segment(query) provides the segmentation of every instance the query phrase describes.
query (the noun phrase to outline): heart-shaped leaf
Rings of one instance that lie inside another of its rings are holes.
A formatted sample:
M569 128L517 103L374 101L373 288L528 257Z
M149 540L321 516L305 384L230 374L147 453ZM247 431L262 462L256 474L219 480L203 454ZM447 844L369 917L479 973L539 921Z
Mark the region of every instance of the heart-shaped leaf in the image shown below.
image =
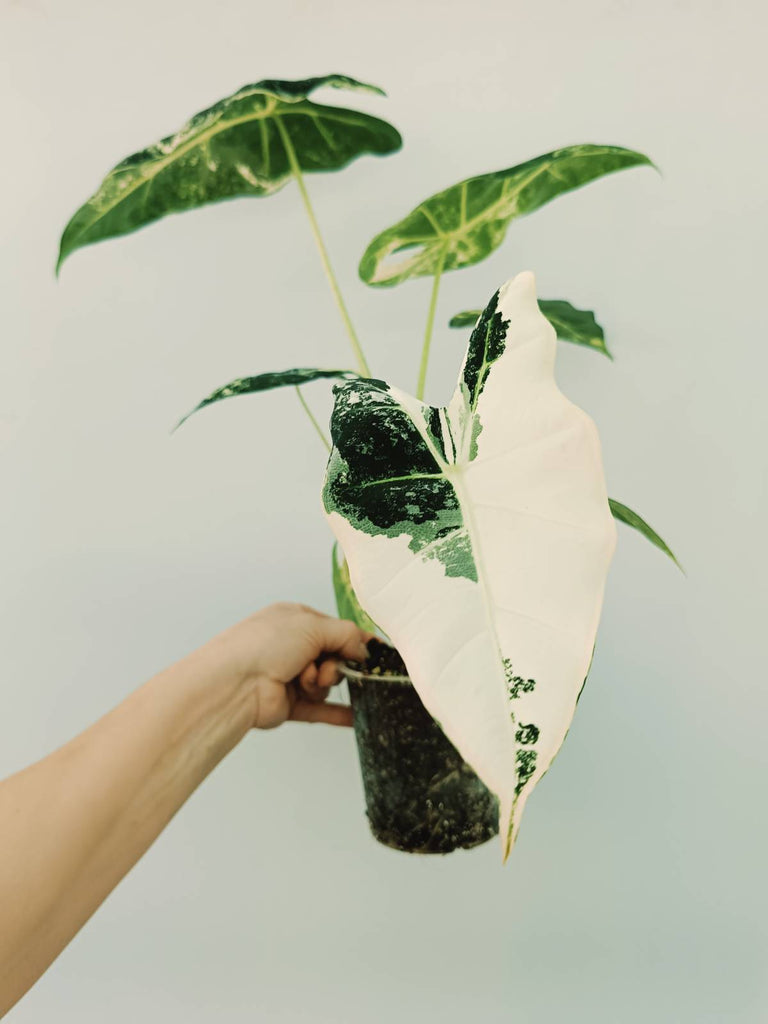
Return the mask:
M448 407L431 407L380 380L360 378L336 386L331 428L333 443L323 494L326 515L348 562L351 582L365 611L386 631L403 656L422 701L469 764L500 799L500 824L505 857L514 841L525 801L561 746L589 668L616 531L606 495L598 436L592 420L562 396L554 381L555 332L538 308L532 273L519 274L492 298L473 332L456 391Z
M219 401L241 395L290 386L298 387L319 379L334 379L353 378L357 376L353 371L345 370L307 368L297 368L288 370L263 373L259 375L236 379L212 392L180 420L175 430L196 412Z
M549 300L539 299L539 308L555 329L558 339L587 347L601 352L612 359L605 342L603 328L598 324L592 311L578 309L565 300ZM482 310L467 310L454 315L449 322L449 327L460 328L474 326L481 314Z
M426 199L404 218L375 237L360 260L359 275L370 285L394 285L411 278L425 276L473 265L486 258L503 242L510 220L535 210L560 195L610 173L639 165L653 165L649 158L641 153L615 146L584 144L559 149L511 168L467 179Z
M266 196L280 190L292 176L291 155L303 172L330 171L342 168L362 154L389 154L399 149L403 141L396 129L385 121L356 110L317 104L307 98L314 90L326 86L383 94L382 90L339 74L298 81L265 80L245 87L196 115L174 134L123 160L108 174L96 192L72 217L62 235L58 265L75 249L100 240L129 233L168 214L193 209L207 203L240 196Z

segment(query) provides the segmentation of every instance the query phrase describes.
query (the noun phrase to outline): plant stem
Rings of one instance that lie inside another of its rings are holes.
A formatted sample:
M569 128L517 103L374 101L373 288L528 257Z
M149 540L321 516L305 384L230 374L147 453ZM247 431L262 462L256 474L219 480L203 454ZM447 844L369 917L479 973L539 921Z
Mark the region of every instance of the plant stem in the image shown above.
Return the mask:
M448 247L444 247L439 257L435 272L422 350L416 396L419 400L423 400L424 396L431 341L441 276Z
M331 444L329 440L326 436L312 412L302 394L300 386L296 385L294 387L299 401L326 449L330 454L331 448Z
M339 288L309 197L299 163L294 148L287 131L279 117L274 118L281 137L292 172L296 180L310 225L330 287L351 342L360 373L366 377L370 377L371 373Z

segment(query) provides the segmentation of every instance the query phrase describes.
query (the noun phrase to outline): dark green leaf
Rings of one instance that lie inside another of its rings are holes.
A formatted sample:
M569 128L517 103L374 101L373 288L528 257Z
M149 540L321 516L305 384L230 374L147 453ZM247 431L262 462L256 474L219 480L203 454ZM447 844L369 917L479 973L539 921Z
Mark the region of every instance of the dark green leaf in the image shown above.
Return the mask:
M611 354L606 346L602 327L598 324L592 311L577 309L565 300L539 300L541 310L555 329L559 339L600 351L611 359Z
M638 514L625 505L613 499L609 499L609 503L612 514L617 520L626 524L638 531L653 544L671 558L681 571L684 571L681 565L672 551L664 541Z
M359 111L316 104L306 97L322 85L381 94L381 90L345 76L331 75L296 82L267 80L247 86L196 115L177 132L124 160L109 173L96 192L72 217L62 236L58 265L76 248L107 238L129 233L170 213L193 209L210 202L241 196L262 196L274 193L285 185L292 173L281 130L288 135L301 170L308 172L338 170L363 154L388 154L400 148L402 141L396 129L388 123Z
M449 327L454 328L466 328L474 326L483 310L475 309L470 310L466 310L454 315L449 322Z
M598 324L592 311L580 310L563 300L548 300L540 299L539 308L556 330L559 339L600 351L610 358L612 357L606 346L602 327ZM480 316L481 310L468 310L456 314L449 322L449 326L455 328L472 327Z
M255 376L237 379L211 393L179 421L175 429L182 425L191 415L205 407L221 400L241 395L289 386L300 386L318 379L351 379L357 376L354 372L346 370L328 370L312 368L297 368L289 370L265 373Z
M358 601L350 580L348 567L346 562L343 558L339 559L338 543L334 543L332 554L332 576L338 614L340 618L354 621L361 629L371 632L380 632L373 621L362 608Z
M653 165L649 158L640 153L614 146L584 144L562 148L511 168L467 179L428 198L403 219L374 238L363 255L359 269L360 277L370 285L393 285L414 277L434 275L441 267L444 272L479 263L501 244L512 219L534 211L556 197L612 172L639 165ZM403 252L401 259L391 258Z

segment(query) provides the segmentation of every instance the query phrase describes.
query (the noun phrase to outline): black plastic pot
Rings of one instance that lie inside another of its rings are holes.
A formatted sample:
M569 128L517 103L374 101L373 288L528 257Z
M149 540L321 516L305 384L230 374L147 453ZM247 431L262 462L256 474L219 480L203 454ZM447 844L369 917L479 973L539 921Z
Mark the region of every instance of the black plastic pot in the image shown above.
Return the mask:
M343 669L349 686L369 824L375 839L390 847L412 853L446 853L483 844L498 833L498 801L460 755L425 708L407 676L401 659L392 647L372 641L372 656L360 672L348 666Z

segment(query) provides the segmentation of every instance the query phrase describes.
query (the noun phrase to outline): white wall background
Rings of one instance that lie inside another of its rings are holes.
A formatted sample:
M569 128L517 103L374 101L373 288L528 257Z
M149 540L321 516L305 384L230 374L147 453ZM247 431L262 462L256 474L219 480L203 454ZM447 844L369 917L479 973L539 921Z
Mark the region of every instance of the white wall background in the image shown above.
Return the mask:
M130 5L81 0L2 0L2 297L0 502L0 774L10 773L62 743L154 672L257 607L281 597L330 608L329 535L317 507L324 456L290 392L239 399L198 416L171 438L170 425L212 388L246 372L347 361L346 345L294 191L212 207L74 254L56 284L53 271L58 233L116 160L176 128L187 116L251 80L341 72L382 84L390 98L349 100L392 120L405 135L405 151L384 161L364 157L343 174L314 177L309 183L353 312L378 371L407 386L414 378L430 283L374 292L356 280L357 259L371 236L438 188L572 142L608 142L645 150L663 169L625 172L564 198L516 225L492 260L444 281L429 398L442 401L452 385L467 336L444 328L453 311L484 302L503 279L524 268L536 270L540 293L598 310L617 360L561 346L560 385L599 422L611 493L639 509L677 549L688 578L635 535L622 528L592 675L564 750L527 810L519 847L503 871L496 844L441 860L410 858L377 846L367 835L353 736L299 726L249 737L214 774L31 994L9 1015L14 1024L132 1022L503 1022L760 1022L766 1019L765 744L766 265L765 9L757 0L580 0L436 2L134 0ZM310 396L325 413L323 385Z

